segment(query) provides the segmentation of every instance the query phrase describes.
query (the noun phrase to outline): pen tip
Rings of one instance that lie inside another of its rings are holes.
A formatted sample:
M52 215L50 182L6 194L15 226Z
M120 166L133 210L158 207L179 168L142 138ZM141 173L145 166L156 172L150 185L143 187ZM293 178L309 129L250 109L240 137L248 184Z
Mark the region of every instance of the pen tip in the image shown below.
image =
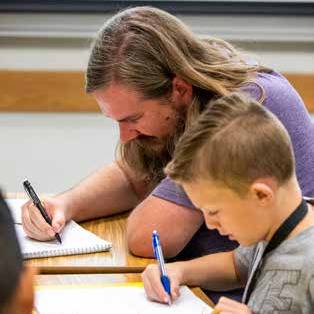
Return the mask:
M171 298L172 297L168 296L168 305L171 306Z
M62 244L62 241L60 236L57 232L55 235L55 236L59 243Z

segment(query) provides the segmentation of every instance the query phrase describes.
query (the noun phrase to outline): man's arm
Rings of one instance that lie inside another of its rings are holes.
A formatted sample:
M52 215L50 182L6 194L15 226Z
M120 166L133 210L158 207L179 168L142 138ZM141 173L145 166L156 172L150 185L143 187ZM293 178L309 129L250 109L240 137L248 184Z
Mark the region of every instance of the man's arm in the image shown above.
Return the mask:
M154 229L158 230L162 243L164 256L168 258L176 256L185 246L191 239L195 232L199 229L203 222L203 216L200 211L191 209L162 199L151 195L147 198L134 209L128 219L127 232L128 245L131 252L136 255L140 256L151 257L153 256L151 237Z
M147 185L141 180L131 180L131 171L128 171L126 167L122 167L116 162L104 167L88 177L75 187L68 191L54 197L50 197L42 198L46 209L48 211L52 221L52 225L47 223L32 202L29 201L22 206L22 219L23 227L28 236L38 240L45 241L54 238L56 232L60 232L63 228L68 220L72 219L79 221L116 214L130 209L136 206L148 191Z
M130 209L134 207L139 203L139 199L124 170L119 166L117 162L113 162L113 163L102 168L88 177L75 187L57 196L58 199L66 204L67 212L68 217L77 221L106 216L119 213Z

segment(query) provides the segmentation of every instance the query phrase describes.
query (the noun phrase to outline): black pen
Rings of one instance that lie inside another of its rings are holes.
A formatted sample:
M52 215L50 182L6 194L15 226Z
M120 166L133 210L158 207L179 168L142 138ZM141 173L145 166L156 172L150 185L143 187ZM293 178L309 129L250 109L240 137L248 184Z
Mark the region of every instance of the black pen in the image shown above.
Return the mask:
M31 199L33 203L38 209L45 220L49 225L52 225L52 223L51 219L47 213L40 200L33 188L28 180L24 180L23 182L23 186L30 199ZM55 238L61 243L62 243L60 235L57 233L55 233Z

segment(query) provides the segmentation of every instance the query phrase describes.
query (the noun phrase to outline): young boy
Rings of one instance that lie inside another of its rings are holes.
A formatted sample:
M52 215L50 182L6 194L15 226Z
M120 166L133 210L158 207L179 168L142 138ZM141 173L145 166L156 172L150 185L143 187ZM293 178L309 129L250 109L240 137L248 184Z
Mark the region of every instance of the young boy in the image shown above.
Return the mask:
M208 288L226 290L246 286L242 303L222 297L215 307L222 313L314 313L314 221L313 206L302 198L295 172L294 159L289 137L283 126L276 117L254 101L238 94L232 94L211 103L195 124L183 136L176 147L173 160L166 168L167 175L181 185L195 205L203 212L208 229L217 229L221 234L238 241L240 245L235 251L209 255L191 261L166 264L167 271L171 284L171 298L176 299L179 295L179 286L183 284ZM161 284L159 270L156 265L148 265L142 276L148 298L161 302L167 302L167 296Z
M27 314L32 313L33 305L33 281L34 273L33 269L24 265L23 264L22 256L15 232L14 224L8 207L0 192L0 314Z

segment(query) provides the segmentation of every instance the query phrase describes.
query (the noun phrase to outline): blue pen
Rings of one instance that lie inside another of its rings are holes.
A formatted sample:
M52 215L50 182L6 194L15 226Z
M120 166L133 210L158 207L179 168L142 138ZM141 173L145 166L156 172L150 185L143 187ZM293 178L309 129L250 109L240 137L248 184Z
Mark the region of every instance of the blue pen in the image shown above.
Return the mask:
M161 275L161 281L164 288L168 295L168 303L170 306L171 302L170 296L171 296L170 282L166 272L165 264L161 246L159 238L159 236L156 230L154 230L153 233L152 237L152 241L154 253L155 256L158 261L160 269Z

